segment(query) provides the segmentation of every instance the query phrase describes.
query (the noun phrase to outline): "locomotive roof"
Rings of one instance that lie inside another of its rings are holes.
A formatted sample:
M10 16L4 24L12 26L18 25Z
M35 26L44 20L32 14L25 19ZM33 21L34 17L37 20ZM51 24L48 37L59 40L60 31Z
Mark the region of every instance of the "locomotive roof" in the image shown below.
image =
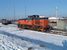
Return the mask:
M22 18L24 19L18 19L21 20L27 20L27 18Z
M18 19L21 20L31 20L33 19L37 20L44 19L48 19L48 17L44 18L30 18Z

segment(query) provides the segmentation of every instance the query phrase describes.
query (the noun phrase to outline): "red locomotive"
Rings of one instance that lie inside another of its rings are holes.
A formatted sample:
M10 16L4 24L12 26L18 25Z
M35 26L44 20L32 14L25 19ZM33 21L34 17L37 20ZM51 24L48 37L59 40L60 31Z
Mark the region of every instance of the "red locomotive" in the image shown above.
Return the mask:
M19 28L28 29L36 30L41 31L46 31L48 28L48 22L49 24L48 18L44 17L45 18L39 18L39 15L31 15L33 16L28 16L28 18L18 20L17 23L18 21L18 26Z

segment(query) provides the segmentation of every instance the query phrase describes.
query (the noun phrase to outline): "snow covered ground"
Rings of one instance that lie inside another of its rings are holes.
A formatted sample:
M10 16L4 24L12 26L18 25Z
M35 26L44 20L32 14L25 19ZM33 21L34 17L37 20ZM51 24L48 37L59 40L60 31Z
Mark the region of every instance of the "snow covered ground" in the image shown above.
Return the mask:
M31 50L51 50L45 47L40 47L40 45L37 45L32 43L28 41L26 41L20 38L12 36L8 36L6 33L4 34L3 35L4 32L0 32L0 50L30 50L31 47Z
M33 43L29 41L25 41L25 40L23 40L23 38L19 38L18 36L15 36L15 35L14 36L8 33L8 32L2 32L5 31L5 29L8 31L9 30L10 33L10 29L11 31L17 31L17 30L15 30L15 28L12 25L9 25L12 26L13 28L9 28L9 26L4 26L0 28L1 29L1 28L4 28L0 31L0 50L51 50L49 48L43 46L42 48L40 45ZM8 29L6 29L8 27ZM13 29L14 28L14 29Z
M0 31L8 32L10 34L16 35L22 37L26 37L32 40L33 38L33 41L31 42L33 42L44 45L53 50L67 50L67 36L57 35L47 33L37 32L38 31L25 30L21 29L23 30L19 30L16 26L17 25L6 25L8 26L4 26L0 27ZM42 50L42 48L40 49ZM39 50L39 49L38 48L38 50Z

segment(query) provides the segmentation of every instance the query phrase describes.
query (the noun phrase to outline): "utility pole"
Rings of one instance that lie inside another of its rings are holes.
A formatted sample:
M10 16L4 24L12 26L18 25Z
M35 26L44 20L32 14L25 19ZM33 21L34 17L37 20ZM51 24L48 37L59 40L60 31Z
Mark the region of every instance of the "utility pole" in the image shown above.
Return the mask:
M56 5L56 17L58 17L58 7Z
M27 14L26 13L27 9L26 11L27 7L26 9L26 0L25 1L25 6L24 4L25 10L25 18Z
M14 19L15 21L15 16L16 18L15 13L16 13L15 10L15 0L13 0L14 4L13 2L14 6L13 5L14 9Z

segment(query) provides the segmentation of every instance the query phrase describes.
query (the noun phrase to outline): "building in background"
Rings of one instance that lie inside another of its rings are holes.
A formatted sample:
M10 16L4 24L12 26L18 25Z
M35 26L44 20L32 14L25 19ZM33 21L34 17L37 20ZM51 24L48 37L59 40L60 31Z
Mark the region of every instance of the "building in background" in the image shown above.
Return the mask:
M63 30L67 30L67 18L59 17L61 18L55 17L49 17L49 25L55 29Z
M57 23L57 28L63 30L67 30L67 19L65 18L61 19L59 19Z

